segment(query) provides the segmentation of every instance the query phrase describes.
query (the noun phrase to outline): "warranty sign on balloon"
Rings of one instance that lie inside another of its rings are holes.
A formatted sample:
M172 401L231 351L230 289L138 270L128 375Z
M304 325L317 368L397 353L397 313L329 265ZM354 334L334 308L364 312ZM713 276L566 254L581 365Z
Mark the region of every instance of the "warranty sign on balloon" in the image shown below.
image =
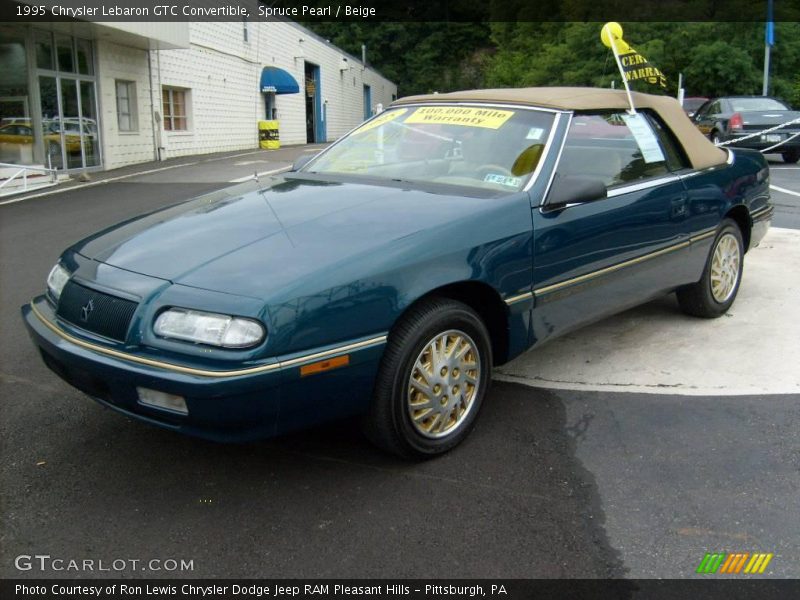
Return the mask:
M603 44L612 50L618 58L620 69L626 81L644 80L652 84L658 84L666 88L666 77L659 69L648 62L646 58L624 41L622 28L619 23L609 22L602 28L600 37Z

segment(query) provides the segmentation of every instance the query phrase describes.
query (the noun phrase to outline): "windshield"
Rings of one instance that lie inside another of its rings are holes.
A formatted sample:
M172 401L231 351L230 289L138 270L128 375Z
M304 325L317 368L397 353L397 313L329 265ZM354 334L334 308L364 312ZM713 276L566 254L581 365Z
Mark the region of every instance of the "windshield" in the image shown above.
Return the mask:
M730 100L733 110L737 112L752 111L761 111L788 110L788 107L782 103L772 98L757 97L755 98L731 98Z
M347 175L416 183L453 185L512 193L522 189L538 165L554 119L553 113L536 110L499 108L487 106L438 105L389 109L364 124L303 168L304 172Z

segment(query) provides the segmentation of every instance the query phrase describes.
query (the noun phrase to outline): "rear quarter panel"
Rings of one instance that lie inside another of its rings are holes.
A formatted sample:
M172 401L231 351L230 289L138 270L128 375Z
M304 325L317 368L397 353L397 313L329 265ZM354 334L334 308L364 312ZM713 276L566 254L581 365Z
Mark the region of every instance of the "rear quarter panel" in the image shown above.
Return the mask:
M725 164L683 175L682 179L687 191L688 199L688 209L687 226L689 234L694 235L717 225L734 207L740 206L746 208L749 214L768 206L770 202L769 189L769 169L766 160L759 152L745 149L729 149L729 159Z
M747 245L751 240L750 232L753 224L751 214L770 206L769 185L769 167L764 157L759 152L745 149L729 149L729 158L725 164L683 175L682 179L687 191L688 203L687 228L690 236L695 236L718 226L722 219L735 211L747 221L746 229L743 233ZM700 279L711 247L714 241L714 236L709 236L692 243L688 254L689 268L695 282Z

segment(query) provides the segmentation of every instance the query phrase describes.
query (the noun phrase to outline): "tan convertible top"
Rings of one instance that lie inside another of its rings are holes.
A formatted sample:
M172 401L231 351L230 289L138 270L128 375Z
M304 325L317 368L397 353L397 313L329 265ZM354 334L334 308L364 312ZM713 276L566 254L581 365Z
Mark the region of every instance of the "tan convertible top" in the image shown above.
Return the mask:
M440 94L433 94L404 97L394 102L392 106L416 103L439 102L483 102L525 105L571 111L626 110L629 106L625 91L599 88L575 87L540 87L536 88L518 88L471 90ZM653 109L676 136L695 170L723 164L727 158L727 152L714 146L691 122L675 99L671 97L632 92L634 104L638 109Z

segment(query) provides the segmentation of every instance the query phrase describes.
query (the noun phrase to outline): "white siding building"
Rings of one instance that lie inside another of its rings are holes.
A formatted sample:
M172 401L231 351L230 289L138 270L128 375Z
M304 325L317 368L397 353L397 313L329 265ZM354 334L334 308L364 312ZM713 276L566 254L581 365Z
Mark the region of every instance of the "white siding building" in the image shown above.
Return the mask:
M257 121L277 118L282 145L335 140L374 113L377 105L388 105L397 95L396 85L371 68L294 22L231 22L153 23L55 23L43 26L0 26L0 69L11 74L5 86L0 81L0 162L49 165L66 170L110 169L134 163L187 155L258 148ZM289 85L271 93L271 79L276 76Z

